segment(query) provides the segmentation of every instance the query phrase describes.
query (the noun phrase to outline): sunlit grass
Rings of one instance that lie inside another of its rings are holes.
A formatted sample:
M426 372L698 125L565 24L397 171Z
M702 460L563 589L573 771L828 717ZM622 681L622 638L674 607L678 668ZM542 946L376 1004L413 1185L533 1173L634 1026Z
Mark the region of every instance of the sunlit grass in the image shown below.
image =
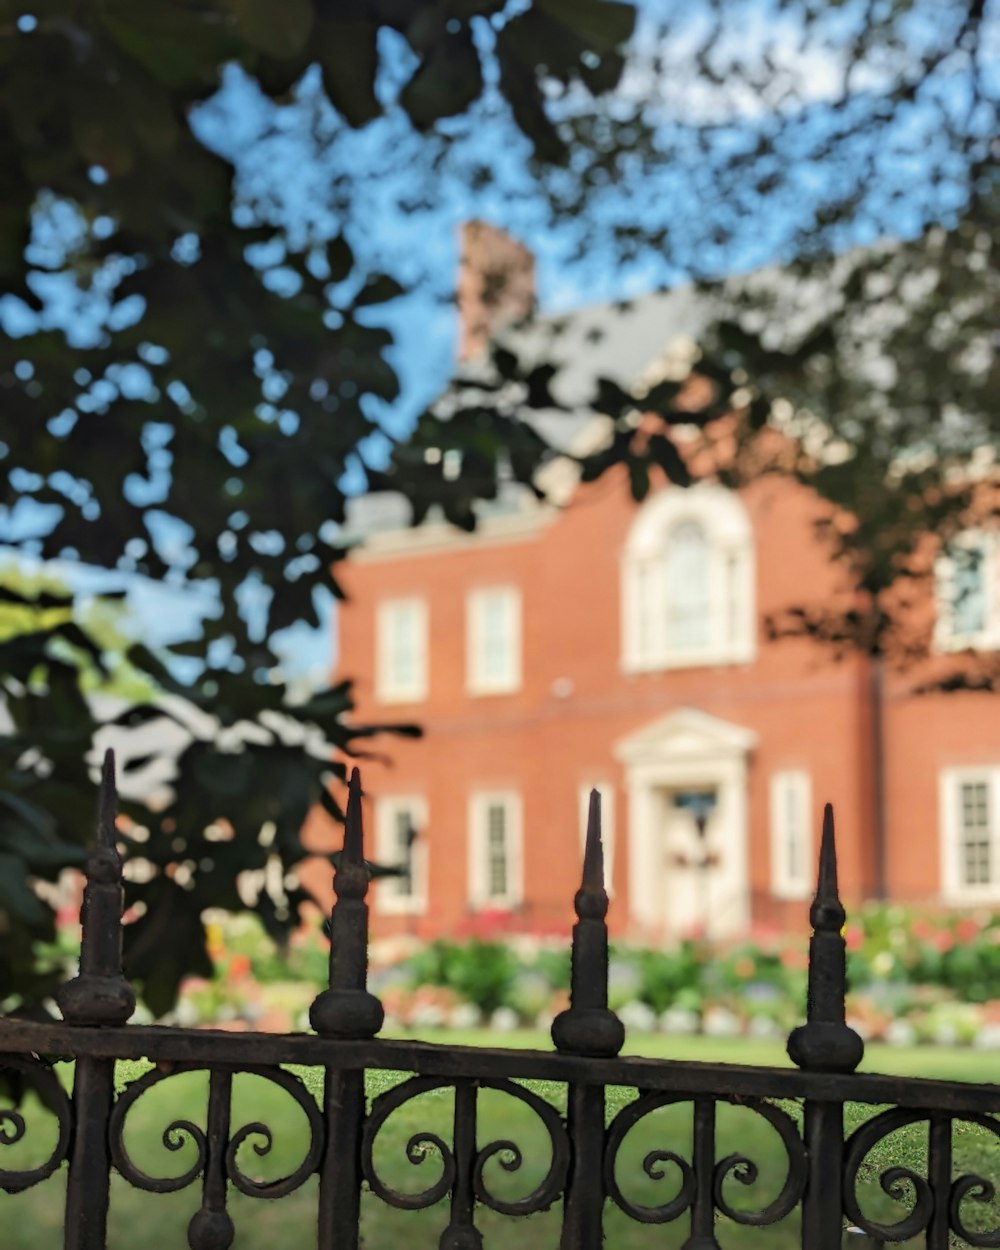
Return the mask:
M172 1151L163 1146L163 1132L172 1121L187 1118L204 1129L208 1079L204 1073L177 1074L142 1096L129 1114L126 1145L135 1165L155 1176L178 1176L196 1159L191 1141ZM233 1126L260 1119L273 1131L273 1149L259 1156L252 1137L240 1150L239 1165L258 1180L272 1179L292 1171L304 1156L308 1135L305 1115L285 1093L260 1077L241 1074L234 1082ZM411 1193L430 1187L440 1174L441 1160L432 1148L418 1165L408 1159L406 1147L411 1135L431 1131L449 1141L454 1099L452 1092L436 1089L398 1108L376 1139L375 1165L388 1184ZM516 1142L524 1159L521 1167L508 1173L495 1161L486 1168L485 1183L496 1196L509 1200L529 1193L543 1178L552 1158L547 1135L530 1109L499 1091L480 1092L479 1145L505 1137ZM186 1225L201 1201L196 1185L176 1194L156 1195L136 1190L114 1175L109 1236L111 1250L143 1244L146 1250L186 1246ZM293 1250L315 1244L318 1181L312 1176L297 1192L273 1203L230 1192L230 1210L238 1230L234 1250ZM616 1170L624 1192L634 1201L656 1206L677 1192L678 1174L667 1164L662 1180L648 1177L641 1166L648 1151L668 1149L689 1156L691 1131L690 1105L659 1110L636 1126L623 1143ZM728 1181L725 1194L736 1207L762 1207L778 1193L785 1175L785 1152L774 1130L748 1107L725 1107L719 1109L717 1158L736 1150L757 1162L761 1174L752 1188ZM49 1181L22 1195L0 1195L0 1242L5 1250L48 1250L61 1242L64 1169ZM366 1250L404 1246L433 1250L448 1219L447 1199L424 1211L397 1211L366 1192L361 1210ZM656 1037L630 1039L625 1051L650 1057L773 1065L788 1064L779 1044L733 1039ZM982 1054L961 1050L871 1048L866 1070L980 1081L989 1069ZM869 1209L884 1219L899 1219L905 1210L876 1189L874 1179L892 1163L926 1174L926 1126L904 1129L872 1152L866 1174ZM561 1212L558 1205L549 1212L519 1220L482 1209L476 1217L488 1250L557 1247ZM606 1212L606 1244L616 1250L677 1250L690 1233L687 1215L667 1226L638 1224L609 1203ZM798 1245L798 1219L795 1213L776 1227L747 1229L720 1218L717 1237L725 1250L791 1250ZM955 1135L955 1172L1000 1173L1000 1150L988 1132L959 1125ZM550 1047L541 1033L492 1036L451 1032L434 1036L445 1043ZM51 1116L28 1100L29 1137L42 1154L53 1141ZM370 1099L407 1077L404 1073L370 1072L367 1086ZM565 1089L556 1083L525 1081L524 1085L564 1110ZM148 1070L148 1064L121 1062L116 1075L121 1087ZM879 1109L851 1104L844 1115L848 1132ZM27 1162L28 1142L4 1149L2 1163L9 1168ZM636 1096L631 1089L608 1090L609 1118ZM315 1098L321 1091L320 1069L294 1069ZM797 1119L801 1109L792 1102L784 1107ZM981 1220L998 1214L986 1208Z

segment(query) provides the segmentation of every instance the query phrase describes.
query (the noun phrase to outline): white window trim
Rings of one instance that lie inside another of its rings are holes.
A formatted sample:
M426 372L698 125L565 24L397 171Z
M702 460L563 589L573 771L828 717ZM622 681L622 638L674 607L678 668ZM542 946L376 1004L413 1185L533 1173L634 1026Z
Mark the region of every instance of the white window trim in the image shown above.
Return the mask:
M756 654L756 617L754 547L751 525L742 501L734 492L713 484L703 483L688 488L668 487L643 504L628 536L621 568L621 600L622 668L625 673L751 662ZM734 561L736 573L737 637L721 637L729 613L723 610L711 614L715 635L706 646L687 648L670 647L666 638L665 567L666 546L670 531L685 520L696 521L704 530L712 551L709 594L714 603L725 603L728 592L727 581L730 561ZM644 634L653 641L644 643Z
M604 868L605 888L610 899L614 893L615 824L615 783L603 778L587 782L579 787L578 796L581 863L585 846L591 791L596 789L601 797L601 837L604 853Z
M383 703L403 703L420 702L426 698L428 691L428 610L426 601L416 596L407 596L380 601L376 610L376 698ZM391 622L393 614L403 606L416 608L417 634L416 645L418 657L416 679L406 686L395 682L390 661L391 651Z
M789 768L776 770L770 777L769 798L770 807L769 814L771 860L771 889L774 897L786 900L805 900L811 896L815 887L816 856L813 826L812 782L810 773L805 769ZM801 853L802 868L801 877L794 877L789 871L787 852L789 833L786 822L787 809L785 800L788 786L795 786L799 792L798 799L803 821Z
M469 840L469 902L475 908L515 908L523 902L523 818L521 794L512 790L476 791L470 795L468 816ZM488 895L488 883L487 810L493 804L502 804L506 807L508 826L508 891L502 896Z
M938 557L935 563L935 585L936 619L934 635L934 646L937 651L946 652L970 649L981 650L1000 650L1000 534L978 529L964 530L949 546L969 549L980 547L983 553L985 585L985 629L970 633L960 632L955 628L952 609L955 567L954 560L945 552Z
M942 770L939 776L939 794L940 870L941 890L944 901L957 904L979 903L1000 900L1000 763L992 765L954 767ZM986 782L988 786L992 826L990 831L995 880L989 883L970 885L962 882L960 833L958 819L958 799L960 785L971 782Z
M410 812L418 835L412 847L411 870L412 892L406 896L395 891L399 878L385 878L375 883L374 898L375 911L387 915L418 915L426 913L428 902L428 850L425 833L428 826L428 809L426 799L419 794L381 796L376 800L375 811L376 861L387 865L397 862L398 848L395 839L395 817L400 810Z
M479 587L469 593L466 600L466 689L470 695L490 695L512 693L520 689L522 682L522 602L520 590L516 586L506 585ZM492 677L484 672L482 641L482 614L486 600L495 595L503 595L508 605L511 631L508 671L500 677Z

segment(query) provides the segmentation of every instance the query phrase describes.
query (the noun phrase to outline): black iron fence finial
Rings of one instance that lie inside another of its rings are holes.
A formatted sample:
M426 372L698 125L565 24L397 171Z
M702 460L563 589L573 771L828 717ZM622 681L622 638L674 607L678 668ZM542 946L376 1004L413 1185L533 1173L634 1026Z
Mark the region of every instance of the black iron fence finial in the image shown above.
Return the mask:
M810 921L813 931L810 939L806 1023L792 1031L788 1043L788 1054L800 1068L818 1071L853 1072L863 1058L864 1044L858 1033L846 1024L846 945L843 934L846 913L839 895L833 805L826 804L824 811L817 889L810 911Z
M114 752L108 749L104 758L99 796L96 838L85 865L86 882L81 911L82 937L79 975L57 990L56 999L64 1017L70 1023L101 1025L119 1025L128 1020L135 1008L135 996L122 972L122 915L124 904L122 864L117 848L115 822L117 807Z
M310 1020L317 1033L331 1037L362 1038L374 1036L382 1026L385 1011L378 999L367 991L368 943L368 908L365 902L370 876L364 857L361 783L359 770L355 767L351 773L342 853L334 870L334 889L336 897L330 920L331 947L329 965L329 987L317 996L310 1011Z
M601 832L601 799L597 790L592 790L590 797L581 886L575 895L574 908L577 918L572 938L570 1007L556 1017L552 1024L551 1033L554 1044L561 1051L597 1056L617 1055L624 1043L624 1028L620 1020L608 1007L608 933L605 919L609 903L604 877L604 856Z

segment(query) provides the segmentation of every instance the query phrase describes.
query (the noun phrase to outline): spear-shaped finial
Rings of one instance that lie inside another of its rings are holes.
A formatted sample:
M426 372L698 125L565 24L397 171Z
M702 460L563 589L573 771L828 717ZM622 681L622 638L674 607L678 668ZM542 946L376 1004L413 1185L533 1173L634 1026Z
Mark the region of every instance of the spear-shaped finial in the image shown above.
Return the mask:
M588 818L585 841L582 880L582 891L592 896L604 896L604 909L606 912L607 902L604 874L604 851L602 833L601 798L597 789L591 789L589 797Z
M575 896L574 905L577 918L572 941L570 1006L553 1020L551 1035L557 1050L573 1053L606 1056L617 1054L624 1042L624 1029L620 1020L608 1007L608 937L605 917L609 905L604 879L604 856L601 832L601 801L599 792L594 788L590 794L581 886Z
M343 848L334 870L335 901L330 918L331 948L329 966L329 988L318 995L310 1009L310 1020L317 1032L326 1036L371 1037L381 1028L384 1012L379 1000L367 991L368 939L368 908L364 900L369 886L370 874L364 858L361 778L356 766L350 775Z
M116 824L118 801L114 750L108 748L103 758L98 800L96 839L88 859L87 874L89 879L110 884L122 880L122 867L117 845L117 829Z
M113 749L107 748L103 760L98 806L98 841L116 848L116 832L117 800L115 755Z
M345 821L345 830L343 848L344 858L350 862L357 863L363 862L363 833L361 803L362 794L360 774L360 770L356 767L352 769L349 781L348 798Z
M864 1045L860 1036L846 1024L846 946L842 932L847 915L839 895L833 806L828 803L824 809L816 892L810 911L810 922L814 931L810 940L807 1000L807 1021L790 1034L787 1048L789 1055L798 1066L807 1070L852 1072L863 1058Z
M362 901L366 896L370 880L370 874L364 856L364 841L362 807L362 789L359 769L355 767L350 775L345 821L343 845L341 853L335 860L334 889L338 900L349 900Z
M810 910L810 922L814 930L831 931L840 934L846 919L846 913L840 899L839 891L834 817L832 804L827 803L824 807L816 894Z
M86 882L81 913L81 945L80 974L57 991L56 998L65 1018L72 1023L93 1024L122 1024L130 1017L135 1007L135 997L122 972L122 935L121 920L124 902L121 861L117 848L116 818L117 806L114 753L109 749L104 756L98 802L96 838L85 867Z

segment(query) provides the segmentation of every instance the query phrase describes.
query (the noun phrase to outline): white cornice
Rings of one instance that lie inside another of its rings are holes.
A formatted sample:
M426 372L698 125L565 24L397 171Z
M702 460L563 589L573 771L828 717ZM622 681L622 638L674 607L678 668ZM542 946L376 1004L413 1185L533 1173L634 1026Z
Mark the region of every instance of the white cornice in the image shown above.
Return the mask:
M475 531L467 532L445 522L436 522L409 528L383 531L371 535L360 545L351 550L349 558L356 563L367 563L396 558L502 545L530 541L539 536L558 514L557 509L542 503L521 512L509 515L481 518Z

